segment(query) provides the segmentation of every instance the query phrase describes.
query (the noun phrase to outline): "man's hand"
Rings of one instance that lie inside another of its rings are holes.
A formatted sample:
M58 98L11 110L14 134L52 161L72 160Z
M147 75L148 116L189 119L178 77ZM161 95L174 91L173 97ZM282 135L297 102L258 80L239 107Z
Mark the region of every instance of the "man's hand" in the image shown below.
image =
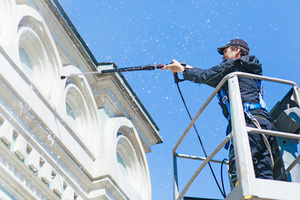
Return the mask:
M179 72L183 74L183 72L185 69L185 67L178 62L178 61L174 59L173 61L172 59L172 63L163 67L163 68L160 69L162 70L166 69L170 71L172 72L170 73L174 73Z

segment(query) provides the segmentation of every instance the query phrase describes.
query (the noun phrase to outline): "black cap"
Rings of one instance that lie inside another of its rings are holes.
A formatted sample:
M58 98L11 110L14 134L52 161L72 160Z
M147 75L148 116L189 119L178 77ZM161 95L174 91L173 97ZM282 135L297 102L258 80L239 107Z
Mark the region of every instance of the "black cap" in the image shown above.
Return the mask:
M224 51L227 47L232 46L239 46L243 47L249 51L249 49L248 45L244 40L240 39L235 39L231 40L230 42L228 42L226 46L221 47L217 48L217 51L222 55L224 55Z

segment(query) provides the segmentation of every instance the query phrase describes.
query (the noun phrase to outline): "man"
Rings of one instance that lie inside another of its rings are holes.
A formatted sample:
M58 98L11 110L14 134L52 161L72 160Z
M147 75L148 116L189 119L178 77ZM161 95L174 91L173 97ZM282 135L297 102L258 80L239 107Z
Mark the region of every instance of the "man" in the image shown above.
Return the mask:
M222 56L223 62L211 68L207 69L196 68L189 66L184 66L174 59L171 64L165 66L162 70L167 69L171 71L171 73L179 72L183 74L184 79L197 83L203 83L213 87L216 87L221 80L228 74L232 72L242 72L262 75L262 70L261 65L256 57L252 55L249 55L249 48L247 43L240 39L233 39L224 46L216 49ZM273 129L268 113L267 113L261 100L261 92L260 81L254 79L239 77L239 83L242 101L244 106L246 123L247 126L265 129L269 130ZM261 135L253 133L248 133L255 174L257 178L269 179L273 179L272 164L272 156L270 153L270 149L268 141L269 139L271 141L273 137ZM231 181L234 186L237 182L237 178L233 145L231 143L229 154L229 172L231 175ZM220 101L224 116L229 120L228 132L230 132L230 110L228 102ZM228 86L226 83L221 89L228 99Z

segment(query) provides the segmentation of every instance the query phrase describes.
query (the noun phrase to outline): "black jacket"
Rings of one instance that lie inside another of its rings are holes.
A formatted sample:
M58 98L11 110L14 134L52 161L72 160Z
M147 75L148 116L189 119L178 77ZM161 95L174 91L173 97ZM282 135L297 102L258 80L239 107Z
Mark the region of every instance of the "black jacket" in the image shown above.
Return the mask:
M250 73L258 75L262 75L262 70L261 65L256 57L252 55L241 56L239 59L227 59L218 65L208 69L194 68L186 68L183 74L185 80L189 80L196 83L203 83L212 87L216 87L221 80L228 74L234 72L241 72ZM248 102L251 103L259 103L259 93L260 89L258 84L256 80L254 79L239 77L239 83L242 101L242 103ZM269 117L265 114L263 109L252 110L252 114L258 114L265 117ZM228 97L228 87L227 82L224 86L224 89ZM223 107L223 112L226 118L227 117L225 113Z

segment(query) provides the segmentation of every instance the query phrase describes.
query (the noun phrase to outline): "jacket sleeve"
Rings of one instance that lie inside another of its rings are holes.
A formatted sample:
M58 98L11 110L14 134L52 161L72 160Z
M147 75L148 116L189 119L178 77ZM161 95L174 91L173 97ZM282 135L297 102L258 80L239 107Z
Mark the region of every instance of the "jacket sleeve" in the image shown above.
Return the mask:
M188 80L197 83L203 83L210 86L215 87L216 87L221 80L228 74L232 71L232 68L234 60L232 59L226 59L221 63L216 66L213 67L208 69L194 68L186 68L183 74L185 80Z

